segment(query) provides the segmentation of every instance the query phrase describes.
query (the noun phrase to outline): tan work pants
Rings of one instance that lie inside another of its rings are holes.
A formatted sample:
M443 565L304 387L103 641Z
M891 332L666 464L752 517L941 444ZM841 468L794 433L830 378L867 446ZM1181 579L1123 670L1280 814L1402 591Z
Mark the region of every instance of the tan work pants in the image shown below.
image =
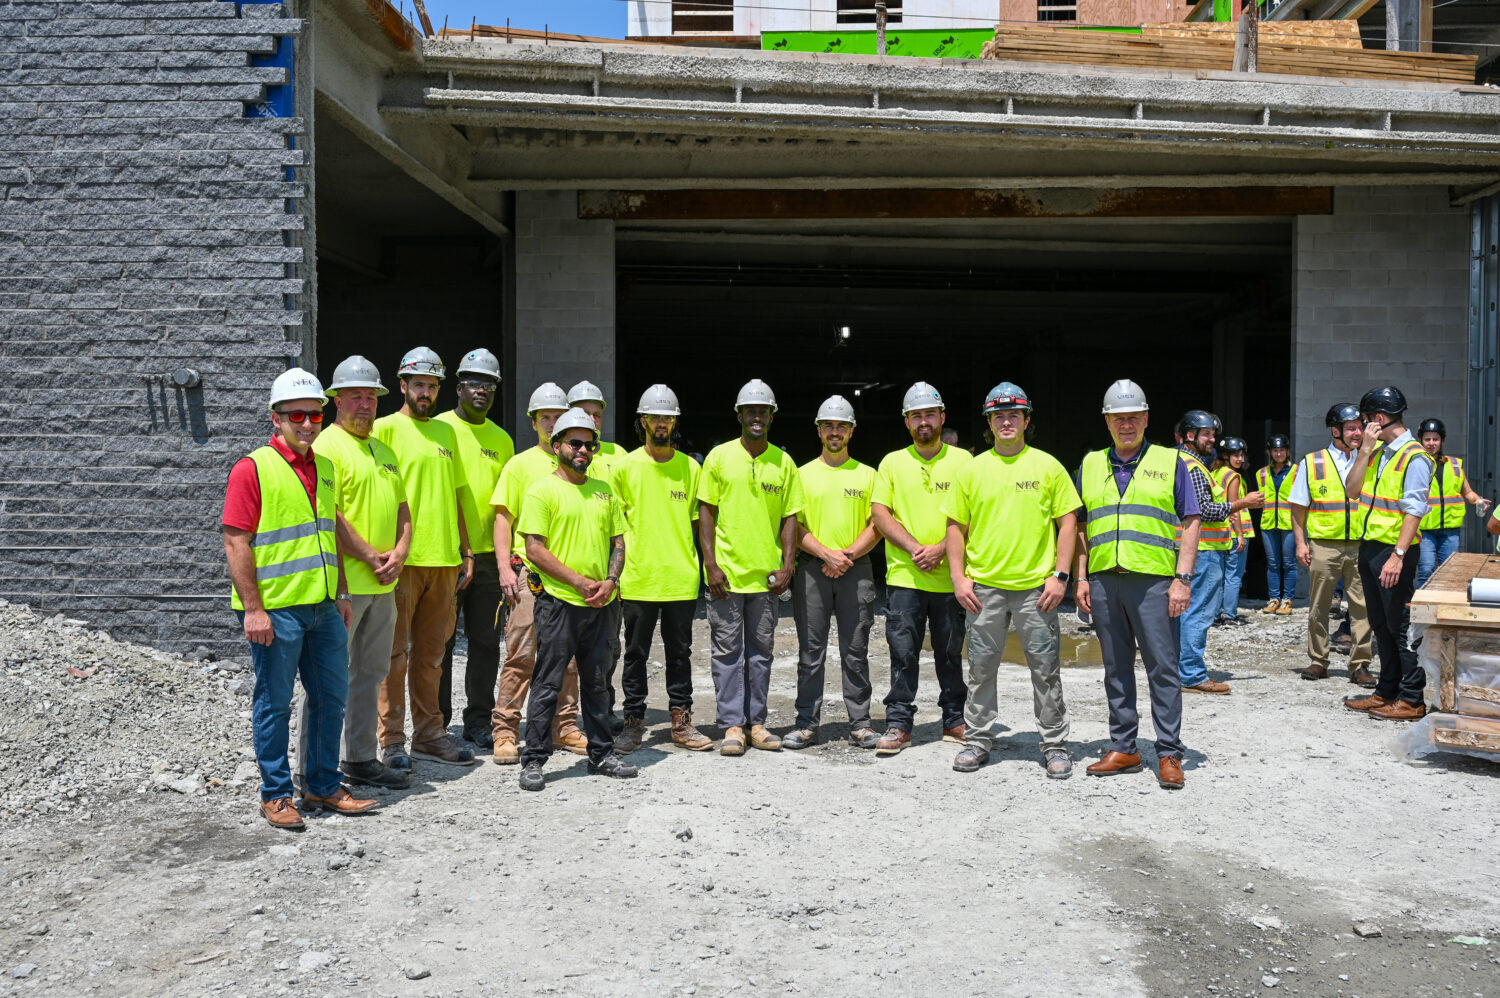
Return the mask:
M456 588L460 567L405 566L395 591L396 623L391 650L389 671L381 687L379 699L379 739L382 747L403 745L406 697L409 690L413 731L412 745L424 745L440 741L446 733L438 697L446 639L454 630L456 614Z
M536 663L537 638L534 622L535 597L524 583L524 575L519 596L509 611L505 629L506 655L500 669L496 702L492 715L492 735L497 742L503 740L518 742L522 711L528 696ZM553 740L578 730L580 690L577 664L575 660L568 663L553 720Z
M1372 662L1373 642L1357 560L1360 540L1347 541L1310 539L1308 653L1311 663L1328 668L1330 651L1329 630L1329 613L1337 582L1342 579L1347 600L1353 641L1348 666L1351 673L1361 667L1366 667Z

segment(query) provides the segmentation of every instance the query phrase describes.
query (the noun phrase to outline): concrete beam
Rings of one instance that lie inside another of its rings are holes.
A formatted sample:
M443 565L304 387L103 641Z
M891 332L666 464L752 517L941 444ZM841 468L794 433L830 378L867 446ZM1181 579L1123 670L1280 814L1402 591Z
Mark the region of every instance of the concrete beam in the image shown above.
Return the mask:
M920 176L921 187L932 189L1035 189L1052 188L1093 189L1167 187L1188 189L1230 187L1304 187L1446 185L1456 187L1493 184L1500 179L1498 171L1402 173L1247 173L1006 176L1002 175ZM657 178L644 185L640 177L613 176L577 177L558 174L551 176L470 177L473 186L506 190L574 189L587 190L637 189L659 191L699 189L705 185L703 175ZM866 190L901 187L913 182L912 176L846 176L823 174L811 176L732 177L716 183L717 190Z
M615 229L617 245L661 243L676 246L690 244L718 247L732 246L869 248L878 249L890 248L936 252L972 251L983 252L1021 251L1029 254L1060 253L1078 254L1127 252L1144 255L1158 255L1288 257L1292 251L1289 244L1242 242L1163 242L1128 238L1054 239L1025 238L925 237L905 235L882 236L840 233L818 234L791 233L703 232L679 229L619 228Z

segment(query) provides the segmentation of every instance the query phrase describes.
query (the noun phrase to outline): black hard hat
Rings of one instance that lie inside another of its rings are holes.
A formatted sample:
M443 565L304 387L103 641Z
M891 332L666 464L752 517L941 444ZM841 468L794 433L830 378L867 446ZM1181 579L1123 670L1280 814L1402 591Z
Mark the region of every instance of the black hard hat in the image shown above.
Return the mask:
M1418 437L1429 432L1435 432L1439 435L1441 439L1446 439L1446 429L1442 420L1434 418L1430 418L1421 422L1418 431Z
M1184 434L1189 431L1210 429L1217 433L1222 432L1222 424L1218 417L1213 414L1200 409L1186 411L1179 421L1177 431Z
M1395 386L1384 386L1372 389L1364 394L1359 404L1361 414L1367 416L1374 413L1381 413L1393 416L1401 416L1407 408L1407 402L1403 393Z
M1284 448L1290 450L1290 442L1289 438L1286 434L1278 433L1274 433L1267 439L1266 446L1268 450L1275 448Z
M1229 436L1218 442L1217 447L1218 454L1222 457L1226 458L1230 455L1236 453L1244 453L1247 449L1246 443L1242 438L1234 436Z
M1360 419L1361 413L1359 407L1351 403L1337 403L1328 410L1325 419L1325 426L1331 428L1341 428L1345 422Z

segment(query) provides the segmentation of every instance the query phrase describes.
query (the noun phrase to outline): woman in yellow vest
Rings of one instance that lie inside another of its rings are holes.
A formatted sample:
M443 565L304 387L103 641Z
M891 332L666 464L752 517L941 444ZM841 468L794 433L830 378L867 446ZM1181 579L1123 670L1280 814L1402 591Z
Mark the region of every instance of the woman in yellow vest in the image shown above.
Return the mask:
M1271 435L1267 442L1269 465L1260 469L1256 475L1258 491L1266 498L1260 521L1260 531L1267 560L1268 603L1262 612L1283 615L1291 614L1297 581L1297 563L1289 497L1294 478L1294 467L1290 462L1290 442L1286 434Z
M1477 514L1483 517L1487 502L1472 489L1467 479L1462 459L1443 454L1446 431L1443 421L1435 418L1425 420L1419 425L1418 441L1435 462L1429 500L1430 509L1420 522L1419 561L1415 584L1419 590L1436 569L1450 556L1459 550L1467 503L1475 504Z
M1235 516L1232 522L1236 540L1227 555L1223 597L1219 615L1213 625L1244 625L1248 621L1238 615L1238 603L1248 559L1248 541L1256 535L1248 510L1241 510ZM1222 486L1227 497L1234 499L1244 492L1242 473L1247 461L1247 445L1242 438L1230 436L1221 441L1217 448L1217 457L1210 469L1215 481Z

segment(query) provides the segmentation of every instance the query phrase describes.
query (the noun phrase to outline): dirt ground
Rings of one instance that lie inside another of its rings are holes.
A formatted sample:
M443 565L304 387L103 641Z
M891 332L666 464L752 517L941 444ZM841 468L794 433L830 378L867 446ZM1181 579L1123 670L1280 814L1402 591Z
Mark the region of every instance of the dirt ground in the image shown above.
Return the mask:
M1226 996L1500 996L1499 765L1445 754L1416 765L1396 760L1387 746L1395 729L1340 708L1349 686L1339 658L1329 681L1305 683L1289 670L1304 664L1305 612L1211 632L1212 676L1234 684L1232 696L1186 698L1186 789L1163 792L1148 773L1096 780L1081 770L1107 746L1101 670L1090 664L1064 669L1077 775L1064 783L1043 778L1024 667L1004 671L1001 719L1006 728L992 763L974 776L951 771L956 746L940 743L930 663L924 670L914 748L889 759L848 747L835 678L830 678L822 744L800 753L691 754L669 745L658 646L653 657L651 740L635 755L642 777L627 783L587 777L582 757L554 756L545 793L519 791L516 767L449 768L418 762L411 790L383 795L381 809L360 818L318 817L302 835L274 832L255 814L255 782L205 772L230 784L187 795L145 786L134 772L94 790L88 813L6 811L0 859L0 994L119 995L747 995ZM173 690L240 732L248 750L248 699L207 678ZM789 614L782 622L773 674L771 727L784 731L793 721L795 637ZM705 624L699 620L694 663L700 725L714 734ZM117 719L75 736L85 760L109 761ZM878 700L888 684L881 618L872 647ZM37 766L13 741L0 763ZM162 731L157 758L189 751ZM1378 925L1379 937L1357 937L1355 923ZM1088 636L1069 645L1086 662Z

